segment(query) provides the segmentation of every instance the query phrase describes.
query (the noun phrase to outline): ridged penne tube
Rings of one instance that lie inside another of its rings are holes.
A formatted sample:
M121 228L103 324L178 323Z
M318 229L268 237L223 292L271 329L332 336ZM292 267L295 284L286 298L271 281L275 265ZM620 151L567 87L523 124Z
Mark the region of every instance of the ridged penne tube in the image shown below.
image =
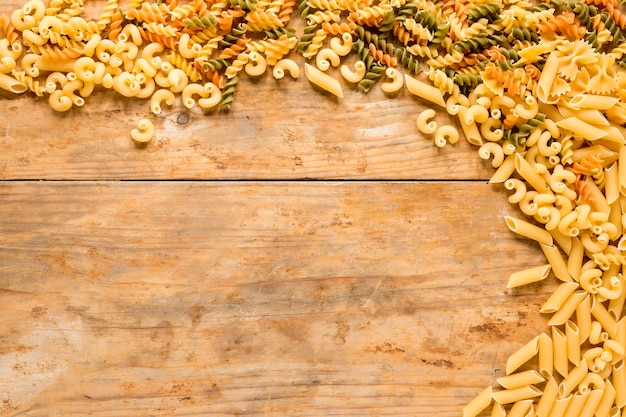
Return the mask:
M580 364L572 369L559 385L559 396L562 398L568 396L578 385L583 379L586 375L588 371L587 362L585 361L581 361Z
M573 280L567 268L567 265L560 252L558 248L554 245L550 245L540 244L542 250L551 267L554 274L558 279L564 282L572 282Z
M519 175L527 181L537 192L542 193L546 193L548 190L548 186L545 179L519 154L516 154L515 161L515 168Z
M602 303L599 302L594 298L591 305L591 313L602 326L603 329L608 333L609 337L614 338L617 330L617 323L614 318L610 315Z
M509 390L494 391L492 394L492 398L499 404L509 404L525 400L534 398L540 396L542 392L534 386L530 385L525 387Z
M507 285L507 288L513 288L525 285L543 280L547 278L551 269L550 264L539 266L516 272L510 275Z
M575 311L578 304L584 300L588 295L585 291L576 291L571 294L561 307L557 310L549 321L547 325L553 326L565 324L566 321L569 320L572 315Z
M502 183L509 179L515 171L515 160L516 154L509 154L495 172L490 178L489 183L492 184Z
M138 123L137 128L132 129L130 134L132 138L135 142L142 143L147 143L153 138L155 131L154 125L147 119L141 119Z
M486 388L463 408L463 417L476 417L491 404L492 400L492 388L490 384L487 388Z
M616 392L614 387L610 379L605 379L605 386L602 397L595 411L597 416L608 416L613 405L615 400Z
M472 118L466 116L468 108L464 106L460 106L458 111L458 115L460 123L466 139L471 145L479 146L483 144L482 136L481 135L478 126ZM471 119L471 124L466 122Z
M584 138L591 141L597 140L602 138L608 134L605 130L600 129L576 117L570 117L557 122L555 123L559 128L568 130L575 134Z
M544 382L545 378L538 372L534 370L530 370L521 372L508 375L497 379L497 381L503 388L508 389L514 389L537 384Z
M0 89L2 89L16 94L20 94L25 92L29 89L25 85L21 83L16 79L6 74L0 73Z
M305 74L307 78L311 83L332 94L339 98L343 98L343 94L340 83L335 79L329 75L321 71L317 68L305 62Z
M565 334L557 327L552 327L552 336L554 369L558 372L557 373L564 377L568 376L569 370L569 364L567 356L567 339Z
M620 194L619 185L619 173L618 162L612 164L604 170L605 176L605 187L604 187L606 199L608 204L611 205L618 200Z
M435 110L431 109L425 109L418 115L417 120L417 127L419 131L425 134L431 134L435 132L437 128L437 123L435 120L431 120L436 116Z
M528 399L526 400L522 400L515 402L509 411L506 417L533 417L534 413L533 412L533 403L534 403L533 399Z
M340 72L343 78L347 81L353 83L357 83L361 81L364 77L366 73L366 67L364 61L359 60L354 63L354 71L350 69L347 65L342 65L340 68Z
M394 94L399 92L402 88L404 84L404 80L401 74L397 69L389 67L384 71L389 81L381 83L381 90L388 94Z
M553 347L552 338L545 333L541 333L538 340L539 358L539 373L545 378L551 377L553 375L554 365L554 351Z
M286 70L290 75L291 77L295 79L299 78L300 73L300 69L297 63L291 59L286 58L280 60L274 65L272 73L275 79L283 79Z
M512 373L525 363L532 358L537 355L538 351L538 346L539 336L537 336L531 340L524 345L511 355L508 357L506 364L506 375L510 375Z
M580 338L579 331L578 327L574 321L568 320L565 325L565 334L567 342L567 356L570 362L577 366L580 362L581 355L580 348Z
M405 83L408 91L412 94L426 100L438 105L442 107L446 106L443 96L442 92L438 88L431 85L425 83L405 73Z
M505 222L507 226L511 231L528 238L549 246L553 245L553 239L549 232L539 227L529 223L523 220L515 218L509 216L505 216Z
M576 323L578 327L579 333L579 339L578 343L581 344L586 340L587 340L591 332L592 321L591 316L591 301L590 297L586 297L576 308Z
M503 405L495 402L491 412L490 417L506 417L507 413L507 412Z
M566 410L568 409L571 402L573 398L573 394L563 398L557 398L553 406L551 411L550 416L555 416L561 417L565 416Z
M542 396L539 400L535 409L535 417L549 417L551 411L554 406L556 400L558 396L558 384L554 378L550 377L543 390Z
M583 109L581 108L600 110L607 110L613 107L619 101L619 97L613 97L604 95L584 94L578 94L569 99L568 106L577 109Z
M624 407L626 404L626 366L623 359L613 366L612 378L612 382L616 393L615 399L615 403L617 407Z

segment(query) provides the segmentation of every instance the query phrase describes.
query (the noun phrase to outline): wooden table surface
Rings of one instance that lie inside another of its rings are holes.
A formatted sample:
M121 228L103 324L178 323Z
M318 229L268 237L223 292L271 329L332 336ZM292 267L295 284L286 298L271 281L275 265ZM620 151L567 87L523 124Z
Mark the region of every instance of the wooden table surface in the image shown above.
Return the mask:
M257 80L243 79L230 112L205 112L174 107L158 117L150 114L146 100L123 99L108 91L89 97L85 106L60 115L33 95L0 95L0 301L0 414L10 416L327 416L460 416L463 406L503 374L504 362L519 347L548 327L538 308L557 285L554 280L509 291L505 286L510 273L545 263L538 245L512 234L504 225L504 215L523 216L508 204L503 186L487 184L492 169L466 141L440 149L416 130L415 119L425 103L405 91L390 99L376 87L368 95L347 88L342 101L313 88L305 78L275 81L269 74ZM153 120L158 132L146 147L136 147L128 134L142 116ZM3 0L3 10L20 2ZM440 121L455 122L442 113Z

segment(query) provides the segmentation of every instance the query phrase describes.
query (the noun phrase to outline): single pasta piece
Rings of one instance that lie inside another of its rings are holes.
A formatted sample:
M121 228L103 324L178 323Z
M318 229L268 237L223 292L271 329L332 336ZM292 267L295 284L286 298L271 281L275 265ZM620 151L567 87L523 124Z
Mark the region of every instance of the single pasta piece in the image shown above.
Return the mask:
M332 64L333 68L338 66L340 62L340 58L338 54L334 50L330 48L322 48L317 54L315 58L316 62L316 66L322 71L325 71L329 69Z
M388 94L394 94L398 92L402 89L404 82L403 77L397 69L389 67L385 72L386 76L391 80L381 84L381 90Z
M353 83L357 83L361 81L364 77L366 73L366 67L364 61L359 60L354 63L354 72L345 64L340 67L340 72L343 78L349 82Z
M174 93L167 89L160 89L155 91L151 97L150 104L151 111L155 114L160 114L162 110L162 103L166 103L167 105L172 106L175 101L175 97Z
M492 389L491 385L486 388L463 408L463 417L475 417L477 416L492 403Z
M307 78L311 83L332 94L339 98L343 98L343 94L341 86L339 82L335 79L312 65L305 63L305 74Z
M437 129L437 122L434 120L430 120L434 118L436 113L434 109L426 109L419 114L417 118L417 127L419 131L425 134L430 134L434 133Z
M143 144L149 142L153 138L155 131L154 125L150 120L146 119L141 119L138 123L137 128L132 129L130 134L132 138L135 142Z
M405 83L409 92L412 94L438 105L442 107L446 106L441 90L438 88L420 81L413 77L405 73Z
M506 288L513 288L525 285L543 280L547 278L551 268L549 264L547 264L517 272L513 273L510 277Z
M299 78L300 73L300 69L295 61L286 58L278 61L274 67L272 73L275 79L281 79L285 76L285 71L289 72L292 78L296 79Z
M458 142L459 136L459 132L454 126L450 125L444 125L437 128L435 132L433 140L437 147L442 147L446 145L446 143L454 144Z

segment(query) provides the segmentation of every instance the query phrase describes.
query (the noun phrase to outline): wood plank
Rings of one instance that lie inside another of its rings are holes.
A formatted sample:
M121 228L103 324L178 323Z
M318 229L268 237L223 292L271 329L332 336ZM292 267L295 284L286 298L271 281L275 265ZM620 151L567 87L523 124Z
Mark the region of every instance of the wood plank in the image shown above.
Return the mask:
M87 105L59 115L49 108L46 100L24 95L18 98L0 97L2 106L9 110L0 113L0 125L4 127L0 160L0 179L331 179L339 178L398 179L485 179L490 177L491 167L476 156L477 150L463 140L456 145L440 149L416 129L417 113L428 106L407 92L390 99L376 89L367 94L354 90L347 91L342 102L312 88L306 79L275 81L269 75L260 80L242 79L232 111L206 114L198 110L187 110L180 105L157 116L150 114L147 101L123 99L114 92L103 92L87 99ZM144 116L153 121L157 130L156 136L147 147L136 147L128 134ZM439 117L440 123L458 123L443 112ZM183 125L176 122L186 120L189 115L189 121Z
M4 324L0 332L0 392L4 392L0 414L27 416L206 416L229 415L458 416L463 406L502 373L507 356L548 326L537 310L554 288L555 280L508 292L505 283L510 273L545 262L537 246L508 232L501 217L519 214L505 202L503 190L478 182L316 182L312 183L126 182L15 182L0 183L0 218L0 246L0 309Z
M59 115L48 106L47 98L26 94L17 97L0 91L0 105L7 111L0 112L0 143L3 150L0 154L0 179L354 179L488 179L492 171L490 166L476 156L476 149L464 141L441 150L416 129L417 114L432 105L404 91L391 99L376 86L367 94L343 81L337 68L330 73L342 82L345 95L343 101L312 86L303 74L297 81L290 78L275 81L269 72L256 79L243 75L231 111L188 110L179 102L158 116L151 114L147 100L124 98L113 91L100 91L87 98L85 106ZM154 122L158 133L147 147L136 147L129 134L142 117ZM442 108L437 118L440 124L451 124L460 127ZM3 2L0 9L10 12L17 1ZM290 56L304 69L304 58L293 52ZM350 65L357 57L351 56L343 61ZM292 26L303 24L295 17ZM88 15L98 15L95 8Z

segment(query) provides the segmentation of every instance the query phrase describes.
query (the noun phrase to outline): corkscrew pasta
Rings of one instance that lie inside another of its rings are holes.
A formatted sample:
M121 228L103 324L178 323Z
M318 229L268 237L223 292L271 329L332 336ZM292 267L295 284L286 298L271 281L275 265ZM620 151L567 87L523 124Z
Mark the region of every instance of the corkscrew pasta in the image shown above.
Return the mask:
M430 137L438 148L455 144L462 137L477 148L479 157L495 169L489 183L504 185L509 203L517 206L525 218L506 217L503 222L511 231L538 244L548 262L510 275L508 287L518 287L554 277L561 283L538 311L549 316L548 329L512 353L506 363L506 375L481 391L463 408L463 417L496 416L617 416L626 414L626 331L624 270L626 263L626 78L626 18L622 2L607 0L554 0L539 2L504 0L423 1L307 0L192 2L187 3L135 0L124 6L110 0L97 16L89 16L83 0L61 3L32 0L0 18L0 89L15 94L31 93L46 99L53 110L63 113L81 107L95 90L109 89L122 96L147 99L153 118L180 99L186 108L230 110L242 77L263 77L269 73L279 81L288 71L297 83L302 67L308 80L322 94L342 98L344 86L367 92L376 87L391 95L410 93L421 106L416 131ZM132 140L147 144L157 132L147 117L131 130ZM299 35L290 23L300 17L306 27ZM440 111L454 117L454 123L442 123Z

